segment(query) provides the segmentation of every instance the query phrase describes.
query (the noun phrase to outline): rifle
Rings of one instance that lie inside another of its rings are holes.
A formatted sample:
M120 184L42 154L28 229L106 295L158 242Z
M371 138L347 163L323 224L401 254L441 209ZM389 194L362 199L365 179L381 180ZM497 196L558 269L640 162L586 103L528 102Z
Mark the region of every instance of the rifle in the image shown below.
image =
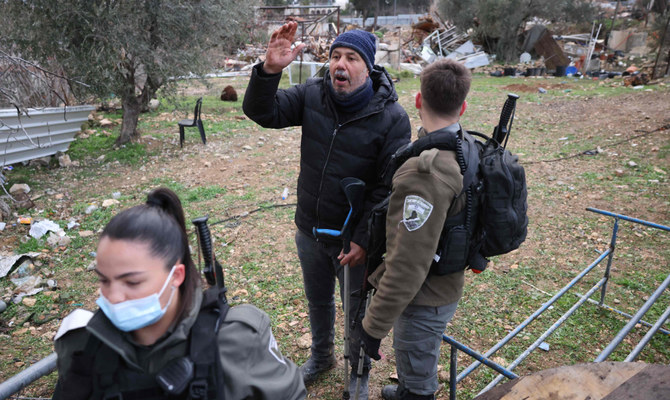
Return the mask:
M363 210L365 191L365 183L357 178L347 177L341 180L341 185L350 206L350 210L341 230L321 229L313 228L313 232L314 236L325 235L342 239L343 243L343 251L346 255L350 250L350 242L352 235L352 228L359 218ZM344 294L343 305L345 317L344 336L344 383L343 400L350 400L349 385L349 373L350 325L350 294L349 271L349 265L344 265ZM355 399L358 400L358 392L360 384L360 377L359 377L357 386ZM359 364L360 371L363 364Z
M208 216L204 216L192 220L192 223L195 225L198 238L198 243L203 255L204 264L203 273L208 284L212 286L216 285L220 291L220 295L225 303L225 294L226 290L223 271L222 267L216 259L212 246L211 235L209 228L207 224Z
M519 97L517 94L509 93L507 98L501 111L499 122L495 128L492 137L498 144L503 146L503 150L505 148L508 140L512 125L516 106L516 101Z

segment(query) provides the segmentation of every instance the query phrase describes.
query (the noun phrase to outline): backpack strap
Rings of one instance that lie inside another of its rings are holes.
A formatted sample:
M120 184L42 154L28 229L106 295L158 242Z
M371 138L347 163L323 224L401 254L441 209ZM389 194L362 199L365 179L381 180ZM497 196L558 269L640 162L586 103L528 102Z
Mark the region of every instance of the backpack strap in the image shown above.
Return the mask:
M221 290L216 287L212 287L204 292L201 310L191 330L189 349L189 356L194 363L194 377L189 388L189 399L211 399L224 400L224 391L217 388L223 388L223 376L218 358L218 331L221 324L225 319L230 308L225 297L225 289ZM212 376L215 380L214 385L209 386L208 381Z

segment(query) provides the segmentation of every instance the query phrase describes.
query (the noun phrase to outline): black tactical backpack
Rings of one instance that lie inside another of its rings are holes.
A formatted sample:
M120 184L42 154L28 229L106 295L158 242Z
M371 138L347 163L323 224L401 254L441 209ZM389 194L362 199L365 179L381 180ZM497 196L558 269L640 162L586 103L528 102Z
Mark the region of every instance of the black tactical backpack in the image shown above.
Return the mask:
M466 196L466 205L460 212L448 218L445 222L431 268L431 273L443 275L460 271L469 268L478 273L486 268L488 257L504 254L517 249L526 238L528 221L527 214L527 191L524 168L518 163L518 157L513 155L496 140L478 132L452 131L444 129L429 134L399 149L392 158L383 177L389 186L394 173L404 162L426 150L434 148L455 151L463 177L463 190L457 197ZM385 250L385 223L388 206L388 197L373 209L369 223L370 242L368 248L368 268L370 273L381 263Z

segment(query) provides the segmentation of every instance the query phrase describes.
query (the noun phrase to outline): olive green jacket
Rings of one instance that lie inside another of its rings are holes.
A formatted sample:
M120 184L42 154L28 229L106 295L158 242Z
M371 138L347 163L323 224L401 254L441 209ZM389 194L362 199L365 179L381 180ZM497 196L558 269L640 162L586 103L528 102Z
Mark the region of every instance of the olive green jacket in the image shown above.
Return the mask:
M465 204L464 196L455 197L461 193L463 177L453 151L430 149L406 161L394 175L386 222L387 248L385 260L368 279L377 289L363 320L363 327L370 336L380 339L386 336L399 316L408 305L440 306L457 302L462 295L464 280L464 271L442 276L429 274L430 269L445 219L459 212ZM457 202L450 211L451 201Z
M251 305L244 304L230 308L228 313L218 332L218 348L211 351L217 351L224 376L225 399L305 399L306 392L301 375L295 364L281 354L271 331L270 320L266 313ZM197 289L193 308L183 320L170 328L158 342L151 346L142 346L133 341L131 334L122 332L115 328L99 309L92 317L84 329L74 329L58 335L54 346L59 357L57 362L59 374L63 374L70 370L70 363L73 352L84 349L89 335L93 335L116 352L129 367L154 375L171 361L188 354L188 336L200 309L203 293Z

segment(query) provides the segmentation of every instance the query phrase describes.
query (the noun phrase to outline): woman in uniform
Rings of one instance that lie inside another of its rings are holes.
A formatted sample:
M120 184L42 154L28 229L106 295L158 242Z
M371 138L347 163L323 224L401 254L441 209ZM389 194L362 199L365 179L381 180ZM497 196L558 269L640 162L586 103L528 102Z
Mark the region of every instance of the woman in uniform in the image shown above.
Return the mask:
M150 193L145 204L128 209L113 217L102 232L98 247L96 272L99 278L99 296L96 302L100 308L94 313L77 309L63 320L55 340L59 377L54 399L289 399L303 399L306 394L302 379L294 363L281 355L273 336L267 314L251 305L240 305L230 308L220 300L215 289L202 292L201 279L191 257L185 227L184 213L177 194L161 187Z

